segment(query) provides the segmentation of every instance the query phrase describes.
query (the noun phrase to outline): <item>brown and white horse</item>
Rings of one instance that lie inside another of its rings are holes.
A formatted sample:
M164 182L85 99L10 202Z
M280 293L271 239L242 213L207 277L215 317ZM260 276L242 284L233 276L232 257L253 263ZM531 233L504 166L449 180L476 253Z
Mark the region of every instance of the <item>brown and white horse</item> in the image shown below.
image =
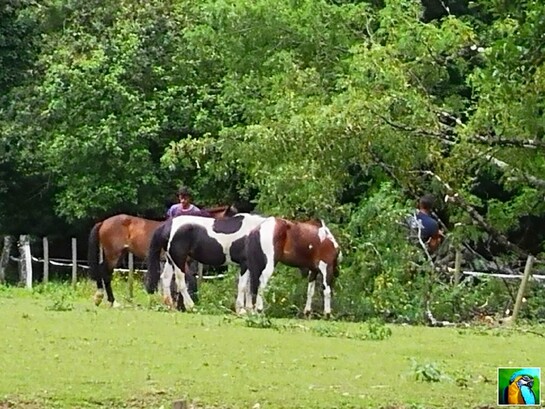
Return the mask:
M117 265L121 256L128 250L136 257L143 260L147 257L151 239L154 232L165 221L159 221L122 214L118 214L95 224L90 233L88 247L88 260L91 278L97 282L97 290L94 297L96 306L100 305L104 296L104 289L106 290L107 298L111 306L117 306L112 290L111 283L113 271ZM216 219L232 216L237 213L235 207L226 205L208 209L204 212ZM104 261L99 261L101 245L104 253Z
M311 311L311 305L315 290L316 277L321 273L324 292L324 316L331 316L331 290L334 280L338 275L338 265L342 258L340 248L332 233L323 221L315 222L297 222L274 217L269 217L249 234L247 241L247 264L250 275L250 292L252 306L259 311L263 310L262 295L277 263L280 262L288 266L297 267L303 270L309 270L306 305L303 311L308 315Z

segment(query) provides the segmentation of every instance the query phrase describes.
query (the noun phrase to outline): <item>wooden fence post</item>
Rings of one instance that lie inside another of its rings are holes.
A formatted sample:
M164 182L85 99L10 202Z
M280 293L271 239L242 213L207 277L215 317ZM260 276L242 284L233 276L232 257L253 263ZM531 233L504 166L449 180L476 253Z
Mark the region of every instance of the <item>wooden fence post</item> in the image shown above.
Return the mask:
M461 269L462 253L460 247L456 247L455 261L454 282L455 285L458 285L460 281L461 273Z
M513 324L515 323L519 312L521 307L522 301L524 294L526 285L530 276L533 265L535 260L534 256L529 255L526 263L523 276L518 291L515 304L512 315L509 322Z
M73 237L71 240L72 244L72 285L75 289L77 282L77 239Z
M27 235L20 235L19 241L20 259L19 263L20 269L20 282L25 284L25 288L32 288L32 258L30 248L30 244L29 239Z
M12 237L10 236L4 236L2 253L0 257L0 283L4 283L5 281L5 271L9 262L10 252L11 254L12 242Z
M128 252L128 270L129 268L128 277L128 281L129 299L133 300L133 292L134 272L134 256L132 252Z
M26 281L26 288L32 289L33 279L32 258L30 245L30 241L28 236L26 236L26 241L24 246L25 256L26 272L27 270Z
M42 241L43 243L43 260L44 264L43 269L43 283L47 285L49 278L49 250L48 241L47 237L43 237Z
M203 265L202 263L198 263L198 277L199 283L202 282L203 278Z

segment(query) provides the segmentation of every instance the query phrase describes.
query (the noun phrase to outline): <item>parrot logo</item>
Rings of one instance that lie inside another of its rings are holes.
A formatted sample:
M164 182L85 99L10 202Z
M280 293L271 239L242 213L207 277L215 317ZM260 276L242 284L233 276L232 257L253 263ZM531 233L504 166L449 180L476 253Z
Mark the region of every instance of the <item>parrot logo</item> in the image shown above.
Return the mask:
M537 404L537 401L535 393L533 389L534 383L534 377L530 375L523 370L521 370L512 374L509 380L509 384L504 389L502 398L500 404L515 405L533 405Z

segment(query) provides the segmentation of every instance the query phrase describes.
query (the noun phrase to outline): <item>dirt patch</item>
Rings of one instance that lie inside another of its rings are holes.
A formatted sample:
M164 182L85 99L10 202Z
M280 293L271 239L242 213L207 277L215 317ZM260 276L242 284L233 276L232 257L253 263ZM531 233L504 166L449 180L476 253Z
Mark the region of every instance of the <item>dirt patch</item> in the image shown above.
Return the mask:
M45 409L47 405L43 402L38 402L26 400L14 400L10 399L8 400L4 400L0 401L0 409L21 409L19 408L26 409Z

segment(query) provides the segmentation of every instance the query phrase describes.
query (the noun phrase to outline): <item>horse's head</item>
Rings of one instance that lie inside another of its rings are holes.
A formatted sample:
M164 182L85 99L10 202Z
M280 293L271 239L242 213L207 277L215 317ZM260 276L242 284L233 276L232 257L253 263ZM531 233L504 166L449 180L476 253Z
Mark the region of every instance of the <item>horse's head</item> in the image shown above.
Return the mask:
M224 212L223 217L230 217L234 216L239 213L238 209L233 205L229 205Z
M205 210L211 215L212 218L219 219L227 217L231 217L237 214L238 214L238 212L237 208L233 205L224 205L222 206L211 208Z

